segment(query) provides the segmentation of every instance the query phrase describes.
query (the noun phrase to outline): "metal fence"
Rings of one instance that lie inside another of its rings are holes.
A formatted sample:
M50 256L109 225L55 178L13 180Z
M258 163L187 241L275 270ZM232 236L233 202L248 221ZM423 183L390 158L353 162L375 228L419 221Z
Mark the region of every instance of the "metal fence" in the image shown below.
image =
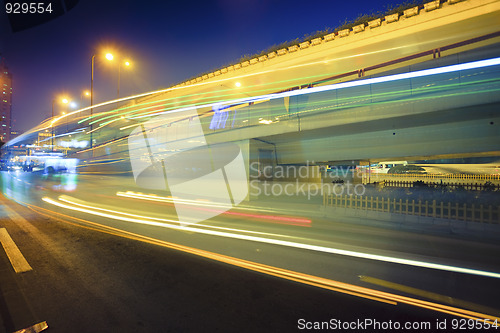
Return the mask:
M500 224L500 206L477 204L463 204L447 202L448 203L432 201L392 199L382 197L345 195L338 196L331 194L324 194L323 201L324 206L366 210L403 214L437 218L441 218L475 222Z
M437 181L443 180L443 182L460 181L464 181L468 183L469 180L479 182L484 182L489 181L495 183L500 182L500 174L459 174L455 173L445 174L420 174L416 173L412 174L402 174L370 173L364 173L362 176L363 183L367 183L369 179L372 182L395 180L393 181L415 181L419 180L426 181Z
M462 188L466 190L481 191L489 190L494 191L500 191L500 184L496 184L484 182L485 183L455 182L452 183L448 182L436 182L422 181L427 186L433 188L446 187L452 190ZM392 180L385 180L379 183L385 187L399 187L408 188L415 187L414 181L410 181Z
M500 191L500 174L414 174L372 174L364 173L361 178L362 178L362 184L377 183L383 186L402 187L414 187L414 182L418 181L422 182L426 185L432 187L446 186L452 189L462 188L468 190L479 190L477 191L491 190Z

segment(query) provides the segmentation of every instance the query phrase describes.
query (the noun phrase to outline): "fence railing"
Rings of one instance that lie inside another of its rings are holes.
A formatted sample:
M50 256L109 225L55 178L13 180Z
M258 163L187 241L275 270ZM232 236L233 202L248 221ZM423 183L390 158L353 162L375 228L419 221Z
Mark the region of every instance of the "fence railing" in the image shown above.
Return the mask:
M437 188L445 186L453 190L460 188L467 190L483 191L487 190L496 191L500 190L500 184L485 183L455 182L437 182L423 181L428 187ZM381 185L388 187L399 187L408 188L415 187L414 182L416 181L412 181L404 180L406 181L396 180L383 180Z
M493 182L496 181L500 181L500 174L459 174L455 173L445 174L420 174L416 173L412 174L398 174L376 173L371 173L365 172L362 176L363 181L368 181L369 177L372 182L380 180L442 180L472 180L489 181Z
M454 189L460 187L469 190L500 190L500 175L496 174L411 174L372 174L364 173L361 178L363 184L376 183L382 184L384 186L407 187L413 187L413 182L420 181L429 186L447 186Z
M347 208L403 214L437 218L451 219L465 221L485 223L500 224L500 206L477 204L463 204L447 202L436 202L436 200L429 201L401 199L393 199L381 197L365 196L324 194L323 201L324 206Z

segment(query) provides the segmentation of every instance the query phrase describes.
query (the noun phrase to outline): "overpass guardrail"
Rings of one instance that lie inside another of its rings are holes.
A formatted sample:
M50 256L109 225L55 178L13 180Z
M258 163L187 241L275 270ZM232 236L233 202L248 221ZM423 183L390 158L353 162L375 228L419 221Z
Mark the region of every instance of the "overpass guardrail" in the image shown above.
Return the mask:
M500 174L451 174L420 174L416 173L412 174L391 174L371 173L373 174L364 173L362 176L362 183L365 184L377 182L383 182L387 183L396 182L409 182L422 181L425 183L429 184L437 182L441 184L456 185L460 183L463 185L471 185L475 183L483 184L489 182L498 185L500 184Z
M461 188L465 190L478 191L500 191L500 184L494 184L488 181L481 183L457 182L453 183L447 182L436 182L420 181L428 187L435 188L448 188L454 190ZM380 183L385 187L397 187L410 188L415 187L415 181L405 181L389 180L385 180Z
M323 205L326 207L333 207L374 211L436 218L473 222L495 224L500 224L500 206L496 205L491 205L444 202L433 201L393 199L375 196L336 195L324 193L323 198Z

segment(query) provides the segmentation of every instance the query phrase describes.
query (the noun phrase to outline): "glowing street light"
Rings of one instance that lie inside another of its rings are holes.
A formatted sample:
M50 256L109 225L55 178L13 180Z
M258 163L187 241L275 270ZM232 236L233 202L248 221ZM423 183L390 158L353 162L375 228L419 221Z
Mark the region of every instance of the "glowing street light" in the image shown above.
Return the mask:
M61 113L63 116L67 116L65 118L66 128L66 132L68 132L68 129L71 117L71 112L69 111L62 111ZM63 99L67 101L62 103L68 104L68 105L70 108L75 109L79 106L78 105L75 101L70 101L66 99Z
M86 97L90 95L90 123L91 121L90 128L90 147L92 150L93 146L93 141L92 137L93 129L92 119L93 113L93 107L92 109L93 104L94 88L93 90L94 82L94 70L95 56L97 55L93 54L91 58L91 87L90 92L89 94L85 93ZM121 62L119 63L118 72L118 82L117 95L119 99L120 80L120 76ZM106 53L104 58L108 60L108 61L112 61L115 57L112 53ZM128 67L132 64L127 60L123 62L123 65Z
M122 63L121 61L118 66L118 76L117 93L117 99L119 99L120 91L120 74ZM128 67L132 66L131 65L130 61L124 61L123 64L124 66Z
M120 93L120 78L121 70L122 66L129 67L131 66L131 62L128 60L123 60L123 59L119 61L118 66L118 71L117 90L117 99L119 99ZM107 53L106 55L106 59L110 61L114 59L114 57L111 53Z
M90 146L91 150L93 146L92 133L92 125L93 107L92 109L93 103L93 94L94 96L93 90L94 70L94 65L95 53L91 58L91 82L90 101L90 122L91 120L90 129Z
M52 152L54 149L54 128L53 123L54 119L54 108L56 101L56 99L53 99L52 102L52 113L51 126L51 140ZM67 98L62 98L58 101L60 101L60 103L66 104L69 102Z
M90 128L90 147L92 150L93 146L93 141L92 137L93 129L92 119L93 113L93 107L92 109L93 103L93 99L94 93L93 89L94 77L94 66L95 54L93 54L91 58L91 80L90 101L90 123L91 121ZM105 58L110 61L113 60L114 56L110 53L105 53Z
M84 97L89 98L90 96L90 92L87 90L83 91L82 92L80 95L80 104L83 105L83 99Z

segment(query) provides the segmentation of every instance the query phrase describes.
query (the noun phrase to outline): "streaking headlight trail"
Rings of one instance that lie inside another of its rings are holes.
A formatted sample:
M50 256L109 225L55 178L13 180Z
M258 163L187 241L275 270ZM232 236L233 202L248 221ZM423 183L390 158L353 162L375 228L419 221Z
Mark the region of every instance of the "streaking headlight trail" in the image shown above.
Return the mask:
M275 239L226 232L214 230L209 230L186 226L171 224L167 224L141 218L130 217L118 211L109 211L89 205L79 204L65 197L59 198L60 201L45 197L42 200L50 204L64 208L91 214L123 221L173 229L187 231L216 236L264 243L315 251L358 258L386 262L412 266L475 275L496 278L500 278L500 273L441 264L414 260L360 252L328 247Z

